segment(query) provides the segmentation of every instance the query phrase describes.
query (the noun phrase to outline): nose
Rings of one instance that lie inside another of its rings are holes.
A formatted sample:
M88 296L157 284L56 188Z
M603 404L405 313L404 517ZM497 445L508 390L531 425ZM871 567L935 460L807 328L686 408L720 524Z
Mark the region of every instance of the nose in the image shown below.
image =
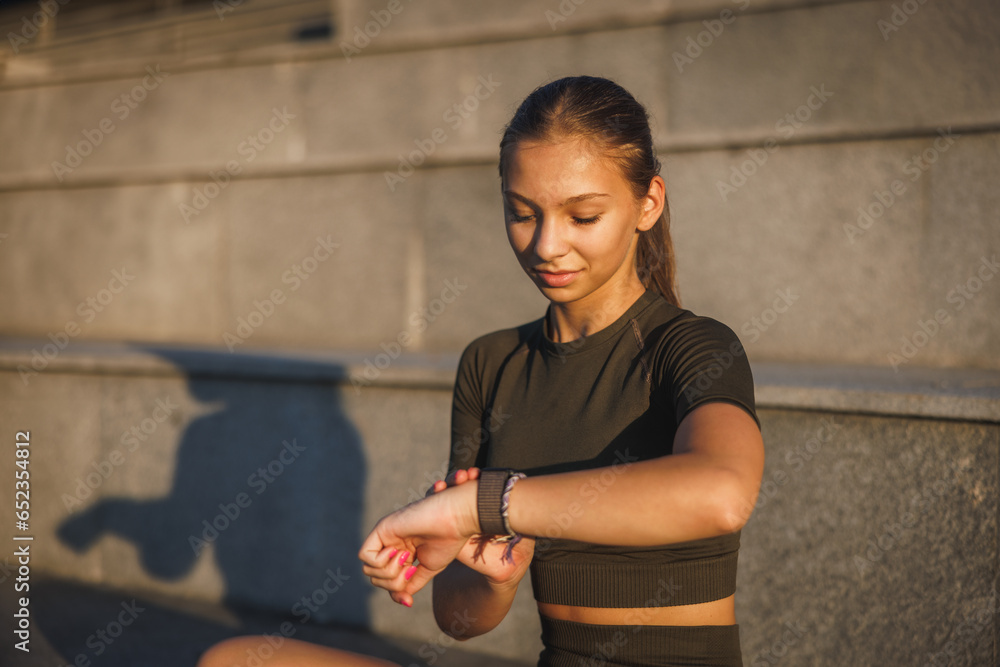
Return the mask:
M534 254L543 262L550 262L568 253L569 247L565 235L565 227L553 216L545 216L536 224L534 242Z

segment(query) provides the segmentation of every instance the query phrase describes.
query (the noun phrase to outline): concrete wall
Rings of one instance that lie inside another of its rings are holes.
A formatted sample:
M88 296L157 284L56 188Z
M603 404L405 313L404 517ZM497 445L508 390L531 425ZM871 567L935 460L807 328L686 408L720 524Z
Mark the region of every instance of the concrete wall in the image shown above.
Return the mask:
M333 575L338 590L315 601L307 620L369 626L379 632L445 648L431 615L429 595L418 595L414 609L404 609L370 586L355 560L361 541L379 517L418 497L445 468L453 357L391 366L369 386L353 387L348 379L365 368L357 357L296 358L184 352L151 346L99 347L84 343L25 384L16 369L31 360L27 345L6 344L0 354L0 421L11 430L31 428L34 569L65 579L147 594L170 595L273 610L301 623L309 609L301 603ZM747 665L923 664L939 653L956 661L929 664L992 664L998 652L997 552L1000 479L1000 377L995 371L973 375L963 371L848 373L843 370L759 364L757 390L768 457L760 497L743 537L737 601ZM526 582L510 615L496 631L462 646L532 663L540 648L537 614ZM15 519L9 504L0 506L0 525L9 539ZM13 461L0 460L0 476L13 477ZM64 637L63 642L79 645L83 637Z
M219 17L211 9L86 28L82 19L3 56L0 92L0 425L33 431L37 567L53 576L119 588L263 607L285 613L340 567L346 586L313 616L430 642L439 636L422 597L414 614L373 593L354 564L358 541L376 519L424 488L445 461L449 388L457 352L475 335L538 317L546 303L520 274L503 235L495 160L499 132L520 99L538 84L564 74L609 75L629 88L651 111L670 193L682 296L688 308L726 321L741 335L755 368L768 457L761 503L745 533L738 604L748 664L924 664L990 664L996 659L1000 624L996 616L1000 307L1000 197L993 185L1000 170L1000 14L993 2L809 2L804 0L538 3L407 2L368 42L354 40L386 2L248 2ZM530 661L537 650L537 622L526 590L503 627L470 647ZM195 553L189 537L243 492L252 500L210 546ZM290 43L280 38L316 20L332 21L331 41ZM262 487L250 476L275 461L282 474ZM14 8L0 17L14 31L22 20ZM8 505L0 505L0 522L12 526Z
M1000 367L994 314L1000 306L993 257L1000 247L994 179L998 171L1000 111L1000 15L991 2L969 0L956 4L925 3L892 33L893 5L875 2L752 5L714 4L584 3L565 17L535 3L516 3L494 22L464 3L407 4L360 53L347 58L340 51L378 3L342 6L341 30L324 52L313 46L232 55L226 65L194 62L173 51L111 66L98 61L69 81L15 74L31 53L15 58L0 92L0 136L12 137L0 158L0 207L7 260L0 265L0 280L18 287L0 293L4 334L43 337L76 321L80 338L216 345L277 288L289 298L245 345L371 350L415 327L410 319L438 297L448 277L469 288L410 344L412 350L454 351L479 333L536 317L544 303L521 276L503 238L494 162L498 134L518 100L539 83L564 74L587 72L616 77L650 106L673 203L682 294L690 308L721 318L741 332L756 359L890 365L917 335L919 357L906 362L923 366ZM123 266L136 280L92 321L81 321L77 304L98 293ZM308 283L285 274L313 253L319 235L340 246L330 261L315 264ZM783 290L791 290L795 306L765 328L755 324ZM941 324L928 342L917 332L936 316ZM101 140L77 166L72 151ZM342 288L361 278L365 289Z

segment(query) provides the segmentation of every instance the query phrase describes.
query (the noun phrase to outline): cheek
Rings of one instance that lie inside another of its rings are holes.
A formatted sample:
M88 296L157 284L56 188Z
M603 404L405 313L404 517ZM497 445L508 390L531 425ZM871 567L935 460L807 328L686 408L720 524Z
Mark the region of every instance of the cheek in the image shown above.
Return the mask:
M514 252L519 256L525 253L530 243L532 234L527 225L506 225L506 232L509 243Z
M629 246L630 234L617 227L613 228L608 227L595 234L589 234L579 239L577 245L582 254L588 255L595 264L616 264L621 261L623 253L627 252Z

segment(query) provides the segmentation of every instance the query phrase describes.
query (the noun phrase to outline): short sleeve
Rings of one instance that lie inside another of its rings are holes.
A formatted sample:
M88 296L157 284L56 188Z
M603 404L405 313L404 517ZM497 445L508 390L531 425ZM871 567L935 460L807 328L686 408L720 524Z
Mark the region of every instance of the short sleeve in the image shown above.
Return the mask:
M466 348L461 356L457 372L453 394L451 428L451 446L449 460L449 471L476 466L485 435L483 420L487 410L483 385L484 359L477 340Z
M759 426L760 422L756 414L753 378L744 348L737 336L729 327L713 319L690 315L668 325L660 340L654 365L658 384L665 392L672 403L678 425L689 411L702 404L715 401L729 402L745 410Z

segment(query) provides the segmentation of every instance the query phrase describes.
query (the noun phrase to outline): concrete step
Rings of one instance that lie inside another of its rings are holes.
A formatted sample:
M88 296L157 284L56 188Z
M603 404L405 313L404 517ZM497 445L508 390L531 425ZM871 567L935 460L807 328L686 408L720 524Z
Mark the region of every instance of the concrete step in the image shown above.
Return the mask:
M322 21L331 23L331 3L326 0L296 0L289 2L243 0L239 2L159 9L122 3L119 7L97 6L84 11L67 11L61 7L45 22L36 15L39 8L23 5L0 12L0 21L5 35L12 32L26 41L15 40L16 55L49 60L54 64L97 64L113 55L144 62L154 55L167 55L175 52L180 55L196 56L206 50L226 51L239 50L251 51L265 45L294 40L296 28ZM40 25L38 38L29 37L35 23ZM26 16L30 24L23 23Z
M426 594L408 611L372 589L357 567L359 542L379 517L416 498L444 472L454 356L403 355L366 376L372 356L267 352L229 354L218 350L132 345L73 345L33 377L18 373L42 341L6 342L0 354L0 421L8 433L31 431L33 569L62 580L138 593L197 599L232 609L251 607L295 617L304 615L303 597L315 601L311 619L409 638L420 645L440 641ZM758 402L768 455L760 498L744 533L737 602L746 657L764 661L794 652L796 664L914 664L940 652L957 651L975 664L987 664L997 652L996 603L1000 494L1000 373L986 371L855 368L755 363ZM462 647L525 662L537 655L539 628L530 591L525 586L500 628ZM0 506L0 524L9 541L14 520L9 504ZM0 459L0 477L13 478L13 458Z
M491 164L418 170L391 191L383 170L345 170L293 177L273 173L229 181L207 166L187 182L77 187L59 191L27 189L0 192L0 226L17 258L0 264L0 282L20 288L0 291L3 334L43 338L75 327L74 340L129 339L209 345L233 344L234 349L292 346L313 348L372 349L406 340L406 351L456 352L476 335L540 317L546 304L518 266L506 239L497 173ZM783 147L742 191L723 202L715 186L746 158L723 150L672 155L666 166L681 295L686 307L727 323L744 339L752 358L897 367L910 365L1000 368L1000 336L994 335L1000 304L1000 223L1000 191L983 175L1000 171L1000 133L963 136L920 178L913 182L898 169L933 140L910 139ZM308 118L299 115L252 164L297 150ZM247 165L238 136L217 147L240 169ZM269 122L276 114L270 109L241 122L244 138ZM894 182L906 189L887 210L879 202ZM50 250L68 240L76 252L53 263ZM134 278L122 289L114 274L123 271ZM134 140L170 143L154 133ZM363 275L366 290L347 289ZM277 291L281 304L267 305Z
M302 618L244 609L233 610L203 601L82 584L33 574L31 584L32 626L28 654L5 642L0 649L0 663L8 667L52 667L56 665L101 665L105 667L192 667L206 648L233 636L266 635L256 656L246 655L245 664L266 664L270 644L278 645L290 638L393 661L407 667L466 667L473 664L483 667L524 667L535 664L471 652L447 639L434 643L405 638L376 635L361 628L303 622ZM9 619L17 609L12 596L0 596L0 611Z

